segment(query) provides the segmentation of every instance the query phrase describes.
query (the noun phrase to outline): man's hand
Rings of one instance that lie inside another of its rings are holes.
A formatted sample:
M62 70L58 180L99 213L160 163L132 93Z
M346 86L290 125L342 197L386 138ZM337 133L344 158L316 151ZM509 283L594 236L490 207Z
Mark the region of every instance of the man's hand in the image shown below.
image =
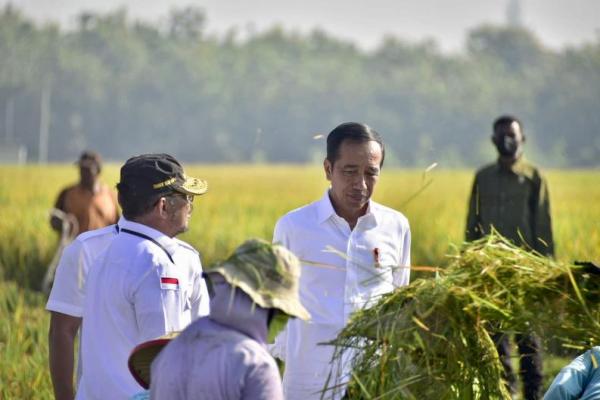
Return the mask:
M50 222L52 229L60 233L64 237L75 237L78 233L79 228L77 219L74 215L55 208L51 210L50 215L51 215Z

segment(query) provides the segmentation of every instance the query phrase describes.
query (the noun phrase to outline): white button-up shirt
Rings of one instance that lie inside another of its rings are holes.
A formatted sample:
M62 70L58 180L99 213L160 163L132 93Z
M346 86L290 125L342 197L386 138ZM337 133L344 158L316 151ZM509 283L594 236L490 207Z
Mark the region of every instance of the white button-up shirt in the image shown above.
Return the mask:
M126 220L120 227L120 232L113 240L104 253L95 260L87 280L82 332L82 349L83 375L78 388L76 399L127 399L142 389L128 371L127 361L131 350L140 343L174 331L182 330L194 319L208 314L209 300L206 286L202 276L202 270L199 255L191 246L177 239L171 238L147 226Z
M77 236L69 245L65 247L61 255L48 301L45 309L76 317L82 317L85 295L84 286L90 265L108 246L118 233L118 225L111 225L106 227L85 232ZM125 220L121 216L120 223Z
M108 246L119 231L118 225L111 225L107 227L85 232L77 236L63 251L57 267L52 289L46 306L47 310L81 318L83 314L85 291L85 283L90 265ZM81 376L81 346L79 352L79 360L77 364L77 383ZM122 216L118 222L122 224L125 220Z
M366 214L358 219L356 226L351 230L349 224L335 213L327 191L320 200L284 215L276 224L273 242L281 243L298 256L302 263L300 282L300 296L303 304L311 314L311 321L305 322L298 319L290 320L285 329L277 338L271 349L274 355L284 360L286 364L283 385L286 399L318 399L328 378L330 384L345 378L334 375L344 375L349 371L332 371L331 361L334 348L317 344L334 339L347 322L352 312L375 303L380 296L408 283L410 271L410 231L408 220L400 213L371 200ZM343 388L338 391L340 395L344 392Z

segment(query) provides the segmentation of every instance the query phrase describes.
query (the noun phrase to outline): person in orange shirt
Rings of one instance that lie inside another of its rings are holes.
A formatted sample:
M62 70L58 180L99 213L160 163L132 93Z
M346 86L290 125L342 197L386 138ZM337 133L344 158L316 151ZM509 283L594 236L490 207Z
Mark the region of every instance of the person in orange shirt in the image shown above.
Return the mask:
M99 181L99 177L101 170L101 157L94 151L84 151L76 163L79 167L80 175L79 183L67 187L61 191L55 203L54 210L51 220L51 227L58 232L67 232L69 237L73 238L83 232L100 228L116 223L119 217L118 203L116 193L105 184Z

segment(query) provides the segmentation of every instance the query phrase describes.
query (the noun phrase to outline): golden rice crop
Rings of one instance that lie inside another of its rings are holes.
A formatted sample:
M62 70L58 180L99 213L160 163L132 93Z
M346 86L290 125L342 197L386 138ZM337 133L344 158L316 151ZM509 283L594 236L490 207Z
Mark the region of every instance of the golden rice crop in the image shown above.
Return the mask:
M52 398L47 367L47 314L43 309L44 297L27 289L38 288L59 238L48 226L49 211L60 188L77 180L77 169L72 165L51 165L47 166L0 166L0 279L13 281L0 286L0 304L22 304L18 307L0 307L0 320L5 321L0 337L0 349L9 368L0 368L0 398ZM239 243L250 237L271 238L275 221L285 212L317 199L325 192L327 185L321 166L190 165L187 169L190 175L206 178L209 182L209 193L196 199L190 229L182 238L196 247L201 252L204 265L226 257ZM415 265L444 265L448 261L444 257L451 245L462 242L467 203L473 171L432 171L425 177L422 170L399 170L384 168L374 199L402 211L410 219L412 234L412 260ZM547 174L550 186L557 256L560 261L587 260L600 260L600 171L551 171ZM118 164L104 166L102 179L113 187L118 179Z

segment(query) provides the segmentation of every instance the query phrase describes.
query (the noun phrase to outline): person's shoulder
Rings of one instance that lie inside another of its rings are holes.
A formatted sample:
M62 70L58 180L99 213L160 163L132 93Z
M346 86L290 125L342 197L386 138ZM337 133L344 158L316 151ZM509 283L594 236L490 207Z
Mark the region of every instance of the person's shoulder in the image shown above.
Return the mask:
M404 214L399 211L392 208L376 202L371 200L371 206L373 211L377 217L382 217L383 220L388 221L393 221L401 225L409 226L409 222L407 218Z
M110 194L116 193L114 189L110 186L107 184L103 182L101 182L100 185L100 190L103 192L107 192L112 193Z
M110 225L106 227L84 232L80 234L71 242L69 246L71 252L76 251L91 252L94 254L106 248L111 241L117 236L118 232L115 225Z
M70 191L76 190L79 186L79 184L77 183L73 183L64 187L61 191L61 193L66 193Z
M177 238L173 238L179 247L190 252L191 252L196 255L199 255L199 251L196 249L190 244L182 240Z
M68 194L72 192L78 188L78 184L74 183L64 187L64 188L61 189L57 197L57 199L58 201L65 198Z
M522 174L529 178L533 180L538 180L543 179L543 175L540 169L536 166L527 160L522 160L520 163L520 168L522 172Z
M250 337L238 331L232 330L230 333L231 342L230 351L234 354L242 355L243 356L261 360L272 359L267 349L257 341Z
M287 212L281 217L280 217L279 221L298 222L306 222L307 218L316 217L320 200L318 200L310 203Z
M84 232L80 234L73 240L81 243L85 243L93 241L99 238L111 237L115 236L118 232L116 225L112 224L114 225L109 225L105 227Z
M498 163L496 162L492 162L494 163L489 163L484 165L476 170L475 175L476 177L480 177L488 175L494 173L498 170Z

